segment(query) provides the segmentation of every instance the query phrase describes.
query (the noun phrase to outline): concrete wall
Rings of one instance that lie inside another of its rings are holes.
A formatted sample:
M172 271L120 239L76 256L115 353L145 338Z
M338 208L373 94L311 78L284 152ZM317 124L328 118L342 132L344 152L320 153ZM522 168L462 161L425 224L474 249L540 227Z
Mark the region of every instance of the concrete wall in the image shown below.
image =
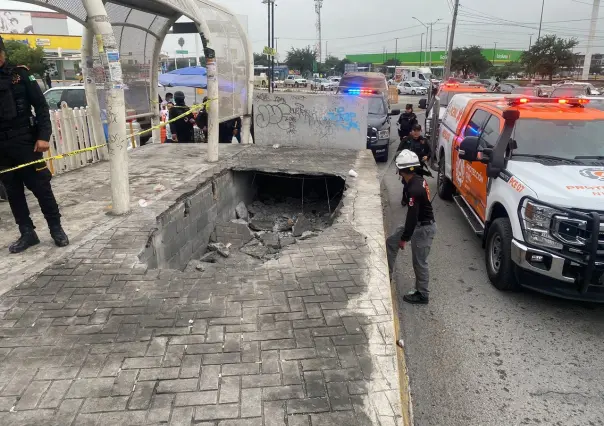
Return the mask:
M183 269L191 258L199 257L205 253L210 236L214 229L217 221L227 221L235 218L235 207L241 200L247 204L251 203L255 196L252 179L254 174L226 171L203 184L194 191L183 196L177 203L158 218L157 230L153 232L144 252L138 257L151 268L170 269Z
M254 93L254 129L255 143L259 145L271 145L278 144L289 146L365 150L367 133L367 100L357 97L325 94L265 93Z

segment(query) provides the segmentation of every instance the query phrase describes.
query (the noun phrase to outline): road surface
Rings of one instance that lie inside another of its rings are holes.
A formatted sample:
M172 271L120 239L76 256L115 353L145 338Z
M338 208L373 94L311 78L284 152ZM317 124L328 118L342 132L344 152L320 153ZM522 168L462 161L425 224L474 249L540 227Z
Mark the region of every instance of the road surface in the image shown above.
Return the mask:
M491 286L486 275L481 241L472 232L454 203L444 201L436 196L434 206L438 230L430 258L431 276L430 304L426 306L411 306L399 300L400 321L404 340L416 426L556 425L565 426L604 425L604 306L561 300L528 291L517 293L503 293ZM383 176L386 223L390 230L404 221L405 211L400 205L401 187L393 164L386 172L387 164L379 165ZM399 255L395 276L398 291L401 295L413 288L414 280L410 252ZM393 125L391 153L393 159L398 142L396 129ZM429 179L433 195L436 191L435 179Z

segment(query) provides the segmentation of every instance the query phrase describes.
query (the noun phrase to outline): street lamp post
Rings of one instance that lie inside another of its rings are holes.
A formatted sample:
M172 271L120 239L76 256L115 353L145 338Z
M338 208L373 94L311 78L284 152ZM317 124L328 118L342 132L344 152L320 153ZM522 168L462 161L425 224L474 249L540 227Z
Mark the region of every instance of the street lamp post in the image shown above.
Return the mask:
M429 65L431 68L432 64L432 26L442 20L440 18L435 21L431 22L427 24L423 23L422 21L415 17L411 17L417 21L423 26L426 28L426 35L427 33L426 42L426 47L428 47L428 35L429 37L429 45L430 43L429 52Z

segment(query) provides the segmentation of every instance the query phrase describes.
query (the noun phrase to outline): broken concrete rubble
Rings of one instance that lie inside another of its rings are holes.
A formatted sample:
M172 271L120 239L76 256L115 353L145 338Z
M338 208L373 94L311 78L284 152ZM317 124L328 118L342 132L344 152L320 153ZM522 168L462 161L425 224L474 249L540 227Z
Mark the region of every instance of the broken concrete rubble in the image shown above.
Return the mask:
M311 231L306 231L297 239L301 240L305 240L314 237L318 235L318 233Z
M303 213L299 213L297 217L294 225L292 231L293 237L298 237L300 236L305 232L312 230L312 225Z
M271 232L266 232L261 235L260 238L263 244L269 248L278 249L280 248L279 239L278 234Z
M207 246L209 250L217 252L219 254L224 257L229 257L230 253L228 246L222 243L211 243Z
M238 203L235 209L236 213L238 219L248 220L249 216L248 210L245 204L246 203L241 202L239 203Z

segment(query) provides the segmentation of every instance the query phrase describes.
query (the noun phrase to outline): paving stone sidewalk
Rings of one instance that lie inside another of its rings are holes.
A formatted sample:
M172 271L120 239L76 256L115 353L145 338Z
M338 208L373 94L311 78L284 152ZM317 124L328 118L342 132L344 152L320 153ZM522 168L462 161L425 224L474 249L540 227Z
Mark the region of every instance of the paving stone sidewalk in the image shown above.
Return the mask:
M126 219L87 242L39 274L0 297L0 425L130 425L149 424L239 426L402 425L390 286L386 274L382 213L376 167L370 153L360 153L356 159L348 154L287 150L276 151L253 147L216 166L246 169L305 171L309 169L344 175L353 167L360 177L348 180L342 210L334 225L316 237L285 248L278 259L257 268L210 268L202 273L148 269L137 257L146 243L155 221L141 215L139 220Z

